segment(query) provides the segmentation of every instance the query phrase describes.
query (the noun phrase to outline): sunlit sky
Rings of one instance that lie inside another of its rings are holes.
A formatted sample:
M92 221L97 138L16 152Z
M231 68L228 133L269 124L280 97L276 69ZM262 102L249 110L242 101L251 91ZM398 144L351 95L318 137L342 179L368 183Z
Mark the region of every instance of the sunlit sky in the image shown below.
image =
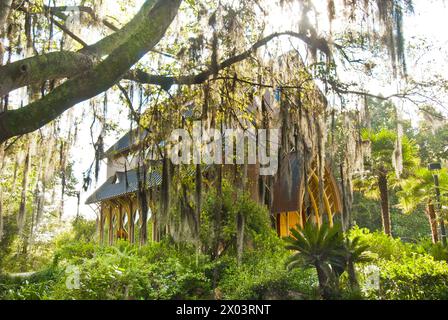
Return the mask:
M433 73L448 74L448 32L446 32L448 8L444 0L414 0L416 13L405 18L405 35L410 42L415 43L421 38L428 38L433 44L436 49L428 52L422 52L423 56L416 65L412 58L408 60L410 75L417 78ZM80 127L81 133L79 141L72 153L72 159L74 163L74 172L79 182L78 189L81 189L82 181L82 173L87 170L93 159L94 153L90 135L90 121L86 120ZM292 27L288 16L292 11L287 9L282 11L273 6L271 11L270 22L272 31L280 31L291 30ZM380 80L371 79L365 85L368 90L376 94L380 93L386 96L396 92L396 85ZM118 123L123 132L129 128L126 108L112 102L109 105L109 115L115 119L121 119ZM415 106L411 104L395 101L401 108L405 117L410 118L415 122L418 116ZM101 168L98 184L93 183L89 191L81 193L81 204L99 186L104 182L106 173L104 161ZM76 214L76 198L66 200L65 211L65 217L70 218ZM108 0L105 14L117 17L122 16L115 1ZM94 210L90 207L82 204L80 210L84 217L95 218ZM105 137L106 149L115 142L119 135ZM97 41L100 35L89 32L87 42ZM316 8L326 7L326 0L315 0ZM324 30L329 27L325 25L327 18L324 12L320 26ZM88 108L88 103L84 103L77 107L77 112L81 112L82 108ZM144 0L136 0L135 11L139 9ZM289 40L285 37L283 45L287 48L290 44ZM130 18L135 12L129 12ZM351 77L349 72L346 76Z

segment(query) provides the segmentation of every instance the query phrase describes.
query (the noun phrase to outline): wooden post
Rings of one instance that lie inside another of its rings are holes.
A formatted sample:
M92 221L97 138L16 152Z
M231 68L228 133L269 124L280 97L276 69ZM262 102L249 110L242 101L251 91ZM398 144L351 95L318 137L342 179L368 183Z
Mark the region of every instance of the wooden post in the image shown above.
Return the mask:
M120 201L119 205L118 218L117 235L117 239L122 239L124 238L123 225L123 207Z
M109 208L109 228L108 232L109 240L109 245L112 245L113 243L114 236L113 219L113 205L111 204Z
M101 245L104 243L104 231L105 215L104 208L105 204L101 202L100 206L100 210L99 227L99 241Z
M134 200L130 199L129 204L128 224L128 235L129 241L132 245L133 244L135 240L134 237L134 220L135 214L134 212L133 201Z
M152 241L155 242L159 242L160 240L158 229L157 223L158 224L156 212L151 211L152 215Z

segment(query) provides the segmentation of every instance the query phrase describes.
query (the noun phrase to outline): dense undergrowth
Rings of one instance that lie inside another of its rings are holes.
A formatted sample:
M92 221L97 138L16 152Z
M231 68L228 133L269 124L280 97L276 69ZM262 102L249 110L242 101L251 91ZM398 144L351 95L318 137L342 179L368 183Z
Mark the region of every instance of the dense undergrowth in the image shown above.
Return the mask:
M124 242L111 246L100 246L90 242L82 241L60 243L52 261L40 271L29 277L14 277L3 275L0 279L0 298L5 299L215 299L319 299L317 276L312 268L299 268L289 271L284 266L290 253L284 247L283 241L274 237L259 236L245 253L243 260L239 266L234 255L224 255L214 262L191 245L174 243L167 240L160 243L149 244L143 247L132 246ZM370 254L373 260L368 263L356 265L363 293L351 293L343 275L341 283L342 298L387 299L448 299L448 266L446 262L446 253L442 248L423 242L416 244L405 243L398 239L392 239L379 232L371 233L367 230L355 228L350 233L351 237L359 236L370 245ZM377 266L380 275L379 288L365 286L373 266ZM79 284L75 281L79 274Z
M226 299L311 298L315 293L314 288L315 280L312 270L297 270L293 272L287 272L284 265L288 253L283 250L280 241L269 244L270 248L257 246L245 254L242 264L238 266L236 259L230 255L221 257L218 261L211 262L209 257L198 252L195 247L184 244L176 244L168 242L150 244L140 248L123 242L110 247L81 242L66 245L57 251L52 262L43 270L28 278L4 276L0 279L0 297L4 299L208 299L216 297ZM218 270L217 286L213 291L214 269ZM74 279L77 272L79 276L79 288Z

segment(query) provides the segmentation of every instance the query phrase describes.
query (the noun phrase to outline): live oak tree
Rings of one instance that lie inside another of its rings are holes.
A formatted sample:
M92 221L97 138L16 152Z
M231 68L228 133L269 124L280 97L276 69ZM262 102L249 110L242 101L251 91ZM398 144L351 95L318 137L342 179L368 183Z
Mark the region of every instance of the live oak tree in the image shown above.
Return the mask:
M58 26L71 37L83 45L82 49L75 51L60 50L38 55L7 64L0 69L0 95L4 96L13 90L20 87L43 83L48 80L68 79L39 99L17 109L5 110L0 117L0 141L4 141L12 137L32 132L47 124L78 103L91 98L105 91L124 78L147 84L158 85L166 89L175 84L189 85L203 83L212 76L236 63L251 57L253 52L275 38L284 35L301 39L314 53L323 52L331 62L331 46L340 47L318 34L307 14L314 7L307 1L302 2L303 13L300 17L300 26L298 31L289 31L274 33L255 41L250 49L240 54L236 53L219 62L216 53L218 41L212 42L216 44L211 49L209 68L195 74L168 76L157 74L149 74L137 68L131 69L139 60L155 47L165 35L174 18L178 15L181 0L158 1L154 0L147 0L132 20L123 27L92 45L87 45L72 32L56 21L56 17L63 15L61 8L47 7L41 4L27 1L23 3L7 1L0 6L0 30L5 30L7 16L16 16L15 9L28 17L40 12L50 17L51 27ZM351 4L345 3L353 13L349 18L356 19L356 12L362 12L367 8L372 8L384 27L384 43L391 53L394 67L400 62L404 62L403 32L401 22L404 12L413 8L410 1L395 0L390 2L378 1L365 1L363 5L355 1ZM335 2L330 0L328 4L330 20L334 19L336 11ZM247 1L246 12L254 12L259 2ZM185 1L185 5L198 6L203 12L206 5L195 1ZM81 12L96 17L96 13L87 7L79 7ZM339 93L344 93L346 89L338 87L335 82L330 82L334 89ZM216 17L218 8L210 16L210 22ZM111 24L106 20L105 24L112 28ZM238 14L229 10L226 13Z

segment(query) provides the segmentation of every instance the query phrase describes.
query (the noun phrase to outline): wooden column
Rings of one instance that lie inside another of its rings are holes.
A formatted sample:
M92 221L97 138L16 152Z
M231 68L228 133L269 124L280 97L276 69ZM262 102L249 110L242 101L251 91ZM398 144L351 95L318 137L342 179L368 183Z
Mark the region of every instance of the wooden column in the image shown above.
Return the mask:
M111 204L109 208L109 228L108 232L109 240L109 245L112 245L113 243L114 236L113 219L113 205Z
M126 238L123 226L123 206L120 201L119 205L118 210L117 236L117 239L124 239Z
M105 204L103 203L101 203L100 208L99 227L99 240L100 244L103 244L104 242L104 227L105 221Z
M130 199L129 202L128 224L128 239L131 244L133 244L135 241L135 235L134 237L135 228L134 223L135 213L132 199Z

